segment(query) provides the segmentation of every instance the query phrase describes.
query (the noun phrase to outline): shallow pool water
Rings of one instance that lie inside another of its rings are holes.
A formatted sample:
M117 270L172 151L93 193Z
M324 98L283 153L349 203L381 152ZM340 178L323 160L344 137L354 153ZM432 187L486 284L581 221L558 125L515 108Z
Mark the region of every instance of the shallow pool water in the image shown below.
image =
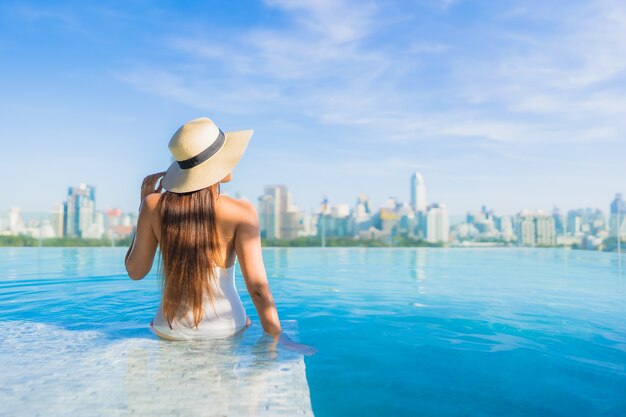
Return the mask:
M317 416L374 415L415 416L626 416L626 286L616 254L555 249L405 249L313 248L264 249L264 258L271 286L285 331L301 342L315 346L319 353L307 357L268 347L238 268L236 283L253 324L242 338L224 344L196 345L158 340L146 328L159 303L158 286L154 274L137 283L126 277L123 266L125 249L0 248L0 360L5 370L0 376L0 404L12 405L15 415L35 415L48 400L56 408L68 403L86 404L103 415L121 415L165 411L187 415L271 415L312 412Z

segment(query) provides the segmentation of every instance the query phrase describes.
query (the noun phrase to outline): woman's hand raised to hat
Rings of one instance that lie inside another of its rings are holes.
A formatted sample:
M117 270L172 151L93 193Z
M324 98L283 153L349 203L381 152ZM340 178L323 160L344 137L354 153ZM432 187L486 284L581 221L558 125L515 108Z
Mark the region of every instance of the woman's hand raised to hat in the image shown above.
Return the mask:
M163 188L162 184L162 180L166 172L157 172L159 173L152 174L145 177L142 183L141 190L141 203L144 199L147 195L154 193L160 193Z

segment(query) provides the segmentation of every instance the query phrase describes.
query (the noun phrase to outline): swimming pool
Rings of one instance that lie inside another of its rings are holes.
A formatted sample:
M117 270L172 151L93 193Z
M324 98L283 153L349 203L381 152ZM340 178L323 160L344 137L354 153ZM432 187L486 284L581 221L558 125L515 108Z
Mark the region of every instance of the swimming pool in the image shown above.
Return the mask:
M0 360L4 367L0 382L0 401L7 415L62 414L64 409L90 409L90 415L110 415L176 413L183 415L271 415L360 416L364 415L425 416L625 416L626 408L626 286L615 254L557 249L405 249L315 248L264 249L264 258L283 327L295 340L317 347L318 353L307 358L279 349L273 355L262 337L256 313L237 268L237 287L254 324L243 338L223 344L190 344L159 341L146 328L159 303L157 281L153 275L137 283L126 277L122 263L126 249L4 248L0 250Z

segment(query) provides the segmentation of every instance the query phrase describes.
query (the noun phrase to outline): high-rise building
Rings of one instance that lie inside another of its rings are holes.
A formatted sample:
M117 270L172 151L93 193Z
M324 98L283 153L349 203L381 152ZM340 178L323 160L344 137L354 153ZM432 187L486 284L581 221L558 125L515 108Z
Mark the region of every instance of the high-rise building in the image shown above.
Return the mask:
M591 232L596 235L601 234L605 232L607 227L606 220L604 213L600 209L596 209L590 220Z
M556 246L556 236L555 217L546 213L540 212L536 216L535 220L536 234L536 244L542 246Z
M483 236L488 237L495 237L496 233L496 226L495 217L493 211L489 210L483 205L481 211L471 211L467 213L466 218L466 222L473 225L478 232Z
M424 180L422 175L418 172L414 172L411 178L411 207L416 211L425 212L427 208L426 189Z
M442 203L434 203L428 207L426 215L426 241L434 243L441 243L448 242L449 238L449 217L446 205Z
M357 201L352 219L354 223L353 228L356 233L369 229L373 224L371 211L368 196L364 194L360 194L357 199Z
M565 233L566 225L566 220L565 216L561 210L557 207L554 207L553 212L552 210L552 215L554 219L556 232L558 235L562 235Z
M387 208L382 207L379 212L380 230L386 235L394 235L397 231L397 226L400 218L398 213L394 210Z
M390 196L392 197L388 197L383 206L381 207L391 211L396 211L399 207L401 205L397 198Z
M320 237L324 234L324 237L335 237L339 238L352 237L354 236L354 221L349 204L341 204L329 206L326 200L325 208L322 208L321 214L318 218L318 223L317 230Z
M512 216L504 215L499 217L499 229L503 240L508 241L512 241L514 237L513 229L513 225L511 217Z
M131 218L127 213L125 216L119 208L106 210L105 223L104 228L108 237L111 239L123 238L131 235L134 229Z
M259 199L259 218L261 229L261 235L267 239L291 239L297 237L301 225L300 218L295 207L291 203L291 196L285 185L271 185L264 188L264 193Z
M610 218L609 222L610 232L610 236L613 237L622 236L626 235L626 204L621 193L617 193L614 199L610 205Z
M303 214L297 210L297 207L292 205L288 211L280 215L281 217L280 233L281 239L294 239L299 236L299 232L303 229L303 225L302 218Z
M259 199L259 220L261 237L268 239L276 239L278 234L278 229L279 225L276 224L278 216L275 209L274 199L271 195L263 194Z
M554 215L540 210L533 212L524 210L518 214L516 226L517 226L517 237L519 245L528 246L552 246L556 245L557 238Z
M82 183L77 187L69 187L67 199L64 205L64 236L71 237L82 237L84 232L88 231L95 220L95 187Z
M101 239L105 232L105 226L104 213L101 211L96 211L93 216L93 220L87 229L83 230L82 235L83 238Z
M357 206L363 206L363 212L369 214L373 213L372 212L370 205L369 198L366 194L362 193L358 195L357 202Z
M518 214L517 229L517 240L520 245L529 246L534 246L536 243L536 229L534 216L530 211L524 210Z
M399 215L398 228L398 234L412 238L417 238L416 232L417 222L416 213L408 203L404 203L400 205L396 211Z
M581 232L583 221L583 214L581 210L569 210L567 216L567 228L566 230L568 235L574 236L579 235Z
M110 209L106 211L107 221L107 227L110 228L116 227L120 225L121 221L122 213L121 209L117 208L113 208L115 209Z
M23 231L24 226L20 214L20 207L11 207L9 210L9 230L11 234L16 235Z
M317 226L318 220L318 216L314 214L302 212L299 219L300 227L298 231L298 236L306 237L311 236L316 236L318 233Z

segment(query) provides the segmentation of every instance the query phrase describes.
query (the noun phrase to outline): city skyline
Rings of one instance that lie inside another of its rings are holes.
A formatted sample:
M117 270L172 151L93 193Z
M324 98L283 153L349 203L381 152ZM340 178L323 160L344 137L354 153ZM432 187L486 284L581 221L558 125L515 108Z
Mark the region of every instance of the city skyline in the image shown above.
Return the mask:
M362 196L367 196L370 205L374 208L383 208L391 199L408 205L417 211L422 211L429 205L442 203L448 205L444 200L431 200L426 193L426 181L420 171L413 171L408 180L408 188L403 196L390 195L377 202L373 202L371 194L365 191L357 192L351 199L335 200L328 199L328 194L319 196L318 202L311 207L304 207L299 201L294 198L294 190L289 184L284 182L264 185L257 195L253 196L244 195L236 189L232 192L233 187L229 187L230 183L221 184L222 192L234 197L243 198L256 204L263 195L263 191L270 187L286 187L290 189L288 202L282 204L286 206L293 205L301 211L312 213L319 211L319 207L325 201L332 205L340 205L345 204L352 205ZM548 207L536 207L522 206L515 210L508 212L502 211L487 202L483 202L477 206L461 211L452 210L448 212L453 216L459 216L486 207L499 214L514 215L523 211L542 212L547 212L557 209L567 211L586 209L600 210L605 213L610 213L613 205L613 199L617 196L626 194L620 191L615 191L604 206L588 206L581 204L570 207L555 205ZM65 204L65 200L57 198L52 204L44 204L44 210L30 210L18 204L9 204L4 210L0 209L0 212L7 212L16 206L24 213L33 213L55 211L59 205ZM136 213L137 209L126 210L121 205L113 206L100 203L96 209L100 211L117 210L127 213ZM75 182L78 186L73 188L84 187L90 188L96 186L85 182ZM416 209L414 200L417 195L420 206ZM138 196L136 206L139 206ZM70 185L70 193L73 187ZM68 189L67 184L64 189ZM431 189L429 186L429 194Z
M445 201L429 202L426 181L417 170L408 178L409 202L390 197L382 206L374 208L366 194L360 193L353 205L346 203L331 204L325 196L316 211L301 210L293 201L291 193L286 185L266 185L257 200L261 238L271 241L295 241L309 245L319 238L323 247L328 239L349 239L343 242L373 242L393 244L395 238L409 245L450 245L507 246L511 245L552 247L567 246L595 250L609 250L619 248L619 240L626 237L626 201L621 193L617 193L611 202L608 216L599 208L582 208L564 211L556 207L552 211L523 209L514 215L498 213L484 205L478 210L468 211L460 221L452 221ZM11 207L7 219L0 218L0 236L25 236L41 240L50 238L107 239L113 245L116 240L129 238L136 225L137 213L123 213L119 208L98 210L96 204L96 187L82 183L77 186L69 186L66 201L53 206L49 213L27 221L23 219L19 207Z
M419 211L430 205L444 203L448 208L449 213L453 216L465 215L470 212L486 207L499 214L514 215L523 211L540 212L550 212L555 209L570 211L582 209L600 210L605 213L610 213L615 196L626 194L621 192L617 191L610 196L608 202L602 206L595 206L579 204L572 207L566 207L555 205L548 207L536 207L522 206L510 212L502 211L487 202L483 202L477 206L462 210L449 210L448 204L443 200L432 200L426 196L424 176L418 171L414 171L409 178L409 186L404 196L390 195L374 203L370 193L364 191L355 193L351 199L341 200L331 200L327 194L320 195L316 204L311 207L304 207L299 201L294 198L294 190L287 182L282 182L264 185L256 196L244 195L233 187L229 187L229 183L220 184L223 192L234 197L243 198L257 205L258 201L263 195L263 191L270 187L288 187L289 201L283 204L296 206L299 210L311 213L317 212L324 200L331 205L354 205L361 195L367 196L372 208L383 208L392 199L414 208L413 195L415 175L419 175L420 195L425 201L420 203ZM60 205L62 206L66 201L62 198L57 198L52 204L43 204L43 210L32 210L16 204L9 204L2 212L7 212L16 207L25 213L53 212ZM105 205L99 203L97 209L101 211L112 210L120 210L125 213L138 213L137 208L128 210L119 205ZM74 188L85 187L95 187L85 182L77 182ZM139 200L135 205L139 206Z
M5 158L0 173L11 178L0 198L0 211L16 205L32 211L47 210L67 184L79 181L98 185L99 205L135 210L142 178L169 166L168 139L182 123L199 116L210 116L224 130L255 129L255 134L227 189L254 200L265 184L288 183L301 207L312 209L326 193L330 201L351 201L363 191L377 204L392 196L407 200L405 178L416 169L428 178L431 201L445 201L450 211L460 213L485 204L509 214L523 208L606 207L607 198L625 190L626 120L621 115L625 97L626 39L623 22L613 17L626 14L625 3L606 0L517 4L468 0L423 2L339 0L332 2L278 0L218 2L210 7L197 3L98 5L71 0L49 4L9 1L0 5L0 56L3 62L0 137ZM35 169L24 171L24 157Z

